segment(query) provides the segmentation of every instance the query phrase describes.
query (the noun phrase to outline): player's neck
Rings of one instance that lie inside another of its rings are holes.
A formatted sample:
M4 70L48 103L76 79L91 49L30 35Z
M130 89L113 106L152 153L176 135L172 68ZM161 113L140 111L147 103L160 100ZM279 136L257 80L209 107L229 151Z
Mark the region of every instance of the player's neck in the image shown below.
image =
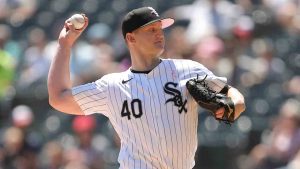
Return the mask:
M160 58L156 56L150 57L133 56L131 58L132 66L130 67L134 70L139 71L146 71L151 70L157 66L160 62L161 59Z

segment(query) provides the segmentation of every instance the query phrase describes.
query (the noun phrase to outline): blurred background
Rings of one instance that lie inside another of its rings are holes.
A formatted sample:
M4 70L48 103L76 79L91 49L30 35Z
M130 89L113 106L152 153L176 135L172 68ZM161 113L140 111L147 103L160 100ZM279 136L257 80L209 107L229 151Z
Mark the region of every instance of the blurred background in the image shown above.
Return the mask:
M300 0L294 0L119 0L0 0L0 169L118 169L117 157L119 150L119 140L107 119L100 115L84 116L74 116L57 112L49 106L46 81L50 63L55 51L56 40L65 20L75 13L85 13L90 19L89 26L72 49L71 76L74 85L93 81L108 73L124 71L130 66L130 57L121 34L120 25L123 16L131 9L143 6L152 6L163 16L170 16L176 19L175 25L165 30L167 43L164 58L188 58L202 63L217 75L227 77L230 85L235 86L245 95L247 109L234 125L228 126L217 122L201 109L199 113L199 127L198 131L199 145L196 155L196 169L300 169L300 31Z

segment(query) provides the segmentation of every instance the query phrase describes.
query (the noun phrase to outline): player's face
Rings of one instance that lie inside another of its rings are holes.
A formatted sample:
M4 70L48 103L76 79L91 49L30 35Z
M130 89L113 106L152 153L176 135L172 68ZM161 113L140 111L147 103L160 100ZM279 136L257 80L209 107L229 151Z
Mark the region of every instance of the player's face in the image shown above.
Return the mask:
M146 54L148 53L150 54L159 55L163 52L165 44L165 41L163 32L161 22L158 21L148 25L140 28L133 32L134 34L136 47L142 52Z

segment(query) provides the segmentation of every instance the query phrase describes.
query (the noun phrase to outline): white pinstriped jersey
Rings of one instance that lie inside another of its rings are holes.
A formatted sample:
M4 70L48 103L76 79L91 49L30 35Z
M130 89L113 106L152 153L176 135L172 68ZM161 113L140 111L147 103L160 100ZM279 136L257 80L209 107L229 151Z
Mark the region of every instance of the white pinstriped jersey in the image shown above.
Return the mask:
M162 62L147 74L143 73L134 73L129 69L125 72L109 74L104 76L95 82L75 87L72 90L75 99L85 114L101 113L108 117L121 140L121 147L118 159L120 165L120 169L190 169L195 165L194 158L195 152L197 148L197 133L198 117L197 104L188 93L185 84L190 79L199 76L200 79L207 75L207 81L209 86L219 91L226 85L226 78L217 77L202 65L196 62L190 60L174 59L162 59Z

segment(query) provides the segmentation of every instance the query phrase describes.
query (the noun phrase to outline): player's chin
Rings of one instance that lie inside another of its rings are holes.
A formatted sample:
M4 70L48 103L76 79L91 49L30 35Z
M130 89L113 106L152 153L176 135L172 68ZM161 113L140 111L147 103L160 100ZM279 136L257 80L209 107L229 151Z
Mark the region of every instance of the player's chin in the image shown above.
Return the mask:
M157 55L159 56L164 52L164 48L157 48Z

